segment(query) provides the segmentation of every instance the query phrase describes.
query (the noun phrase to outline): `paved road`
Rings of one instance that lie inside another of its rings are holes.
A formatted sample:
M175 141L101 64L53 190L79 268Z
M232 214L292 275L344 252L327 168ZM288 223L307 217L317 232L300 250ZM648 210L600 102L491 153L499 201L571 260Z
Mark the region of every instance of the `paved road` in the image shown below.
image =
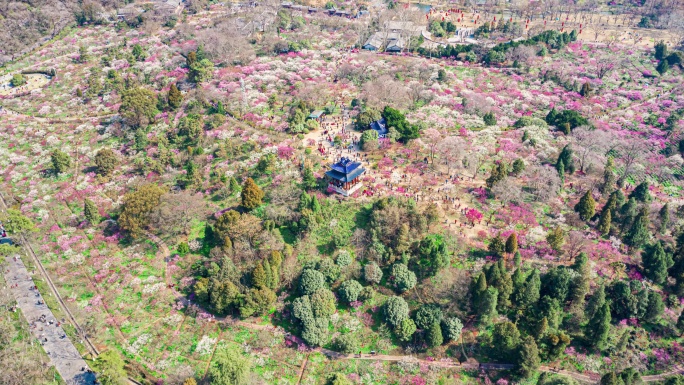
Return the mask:
M95 383L95 375L81 368L88 369L88 366L63 330L50 310L45 304L44 299L38 291L33 289L34 283L21 259L17 257L6 257L7 265L4 269L5 280L10 286L10 290L17 302L19 308L30 325L33 336L39 340L54 366L68 385L82 385Z

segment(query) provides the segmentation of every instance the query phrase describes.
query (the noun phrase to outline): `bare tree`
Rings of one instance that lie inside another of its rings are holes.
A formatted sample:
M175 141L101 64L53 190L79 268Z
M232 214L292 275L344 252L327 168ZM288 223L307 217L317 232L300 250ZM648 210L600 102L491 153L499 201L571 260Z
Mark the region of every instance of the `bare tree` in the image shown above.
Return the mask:
M491 190L495 197L502 202L502 206L505 207L508 203L512 202L516 202L518 203L523 201L524 194L521 188L518 183L510 178L505 178L494 185Z
M623 171L618 180L618 185L622 186L627 178L632 175L635 166L640 160L649 155L652 150L650 145L645 141L639 138L632 137L628 137L621 140L616 148L618 155L617 159L621 163Z
M525 173L529 181L528 185L534 197L539 201L546 202L557 195L560 188L560 179L557 172L554 168L547 166L539 166L535 165L535 166L528 167Z
M165 234L177 235L182 234L188 234L193 220L203 217L207 212L206 204L201 195L185 190L178 193L170 193L162 196L160 204L150 216L150 222L152 226Z
M452 169L456 168L462 165L462 161L466 146L465 142L459 136L448 136L439 142L436 150L441 160L447 167L447 173L450 174Z
M614 136L611 132L602 130L591 130L584 125L573 130L572 136L575 140L575 144L573 148L579 162L581 172L585 172L587 166L595 162L603 163L608 150L614 146Z

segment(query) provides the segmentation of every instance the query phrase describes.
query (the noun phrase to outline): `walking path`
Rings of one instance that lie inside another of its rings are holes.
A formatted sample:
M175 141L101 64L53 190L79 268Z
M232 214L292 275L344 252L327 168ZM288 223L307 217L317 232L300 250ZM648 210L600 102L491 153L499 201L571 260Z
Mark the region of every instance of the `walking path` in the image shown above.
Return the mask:
M10 286L10 290L17 302L17 305L30 325L32 335L39 340L54 366L68 385L85 384L95 384L95 374L90 372L88 366L68 337L61 326L45 303L40 293L35 289L35 285L22 260L18 256L11 257L7 256L7 266L4 272L6 281Z

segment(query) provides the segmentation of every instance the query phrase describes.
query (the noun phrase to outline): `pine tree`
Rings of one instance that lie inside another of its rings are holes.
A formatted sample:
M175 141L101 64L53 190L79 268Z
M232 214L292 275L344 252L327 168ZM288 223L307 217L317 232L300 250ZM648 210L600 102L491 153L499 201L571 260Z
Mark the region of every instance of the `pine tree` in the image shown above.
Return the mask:
M660 225L660 229L659 229L661 234L665 234L669 226L670 221L669 208L669 204L665 203L659 211L659 218L661 222Z
M262 263L264 272L266 277L266 287L270 289L272 289L274 285L273 278L272 273L273 275L273 271L271 266L268 260L264 259Z
M513 263L514 267L518 268L520 267L522 263L522 259L521 255L519 251L516 251L514 255Z
M260 187L256 184L252 178L247 178L242 188L241 205L247 209L251 210L261 205L265 194Z
M488 325L497 315L497 302L499 293L497 289L493 287L489 287L481 296L479 303L478 310L479 320L482 325Z
M557 166L558 174L559 174L560 182L561 189L562 189L565 183L565 164L563 160L559 159Z
M609 156L606 163L604 170L604 179L603 183L600 188L601 193L604 194L615 189L616 187L616 183L617 179L615 173L615 167L613 157Z
M516 233L511 233L513 234L510 234L506 241L505 249L507 253L514 254L518 252L518 242Z
M588 339L588 342L598 349L603 350L606 346L610 329L611 316L609 303L604 303L602 307L598 309L598 310L590 320L587 326L586 335Z
M527 336L519 346L517 358L517 369L522 377L527 378L534 374L539 368L541 364L541 360L539 356L539 352L537 344L532 336Z
M540 297L541 281L539 270L535 269L530 274L527 278L524 290L521 295L518 305L522 308L529 307L533 305L538 301Z
M87 221L91 224L97 224L100 220L100 216L97 208L93 202L89 199L84 199L84 215Z
M543 317L541 321L538 324L535 331L535 337L537 341L540 341L547 333L549 328L548 319L547 317Z
M308 190L316 188L316 187L318 183L311 168L312 167L304 167L303 171L302 172L302 186L304 189L308 189Z
M546 239L549 244L554 251L560 252L562 247L565 242L565 234L563 230L557 225L553 230L548 233Z
M601 214L597 228L600 233L604 236L606 236L610 233L612 218L611 210L604 207L604 209Z
M644 207L636 217L629 231L625 236L624 241L627 245L636 249L641 248L648 240L650 236L648 229L648 214Z
M556 164L556 168L560 171L559 167L562 160L562 164L563 162L565 172L570 174L574 174L575 170L575 166L573 156L573 151L569 143L562 150L558 157Z
M682 310L677 320L676 326L680 333L680 336L684 336L684 310Z
M653 291L649 291L648 296L648 301L647 306L644 317L647 322L653 323L659 320L659 319L663 313L665 306L662 299L661 295L658 293Z
M585 313L588 318L593 318L596 313L606 302L606 298L605 287L604 285L600 285L595 291L591 297L587 305L586 313Z
M579 213L580 218L585 221L589 220L594 216L596 203L591 192L592 191L587 191L574 208L575 211Z
M186 64L187 68L191 68L191 67L198 59L196 54L194 51L190 51L192 52L189 52L186 58Z
M640 202L651 202L652 198L649 191L649 184L645 181L638 185L632 192L629 196L629 198L634 198Z
M444 340L440 324L439 322L434 322L428 330L426 337L426 341L429 347L433 348L442 345Z
M478 308L481 299L487 289L487 284L486 277L484 272L480 272L480 273L473 282L472 288L471 289L471 293L473 305L474 308Z
M395 252L399 255L403 255L404 253L408 252L411 246L410 233L410 228L408 224L404 223L400 226L396 241L396 245L394 248Z
M180 107L182 102L183 97L181 93L177 87L175 83L170 86L170 88L168 94L168 103L171 108L175 110L176 109Z
M263 265L260 261L253 270L252 277L252 287L258 289L263 289L268 287L268 279Z
M624 384L620 376L619 376L613 371L609 371L609 372L602 376L600 381L600 385L624 385Z
M645 275L655 283L661 285L666 281L667 277L668 269L671 265L672 257L666 254L661 242L656 242L654 245L648 248L642 254L642 262Z

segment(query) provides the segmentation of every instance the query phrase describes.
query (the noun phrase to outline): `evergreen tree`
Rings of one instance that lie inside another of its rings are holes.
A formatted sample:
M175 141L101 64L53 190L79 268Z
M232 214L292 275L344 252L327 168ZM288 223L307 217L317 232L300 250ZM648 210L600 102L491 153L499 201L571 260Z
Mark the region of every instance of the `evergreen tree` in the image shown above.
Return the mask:
M303 171L302 172L302 186L305 190L309 190L314 189L317 187L318 183L316 178L311 167L304 167Z
M54 171L58 174L64 173L68 170L71 165L71 158L67 154L63 152L56 148L51 154L51 161Z
M640 202L651 202L652 198L649 191L649 184L645 181L638 185L632 192L629 196L629 198L634 198Z
M609 191L613 191L616 187L617 178L616 178L614 161L612 156L608 156L604 170L604 179L603 183L600 188L601 193L605 194Z
M84 201L84 215L87 221L91 224L98 224L100 220L100 216L97 208L91 200L86 198Z
M527 336L520 345L518 352L517 363L517 370L522 377L527 378L533 375L537 371L541 364L541 360L539 356L539 351L536 342L532 336Z
M505 249L507 253L513 254L517 253L518 249L518 242L516 233L511 233L513 234L510 234L506 241Z
M546 239L549 244L554 251L560 252L562 247L565 242L565 235L564 231L559 227L561 226L556 226L553 230L548 233Z
M520 333L516 325L511 322L502 322L495 324L492 333L492 343L493 341L492 351L494 355L503 360L506 361L510 360L515 354L515 350L520 343Z
M660 230L659 228L661 234L665 234L669 226L670 221L669 208L669 204L665 203L661 208L659 211L660 226Z
M562 190L565 183L565 164L563 160L561 159L560 158L557 164L557 168L560 180L561 191Z
M624 385L622 378L613 371L610 371L603 375L600 381L600 385Z
M520 298L519 306L523 308L529 307L533 305L538 301L540 297L541 281L539 270L534 269L526 279L525 288Z
M478 308L481 300L483 296L487 289L487 283L485 274L481 271L479 275L475 279L472 286L471 290L471 294L473 305L473 307Z
M117 167L118 161L116 156L112 150L108 148L106 148L98 151L94 159L96 167L97 172L99 175L106 176L110 175L112 171Z
M606 346L610 329L611 315L609 303L604 303L589 321L585 334L590 344L600 350L603 350Z
M598 224L597 229L603 236L607 236L610 232L612 220L611 210L604 207L604 209L601 214L599 220Z
M522 263L522 259L521 255L519 251L516 251L514 255L513 263L514 267L520 267Z
M684 334L684 309L680 314L677 320L676 327L679 331L680 332L680 336L683 336Z
M624 204L625 199L624 195L621 190L617 189L611 193L605 205L604 204L604 209L607 208L611 211L612 218L617 218L617 214L619 214L618 208L622 208Z
M599 309L601 309L606 302L606 298L605 287L604 285L600 285L595 291L591 297L587 305L586 313L585 313L588 318L592 319Z
M525 164L523 160L519 158L512 163L512 171L513 175L520 175L525 169Z
M648 213L644 207L636 217L630 229L624 238L624 242L631 247L636 249L640 248L647 242L650 237L650 234L648 230Z
M430 327L427 332L426 339L428 346L433 348L441 345L444 341L441 328L439 322L434 322Z
M397 336L401 341L406 342L410 341L417 329L414 321L410 318L404 318L400 323L394 330L394 331Z
M480 323L484 325L488 325L497 315L497 303L499 294L497 289L493 287L489 287L484 293L481 297L479 302L478 311Z
M668 54L667 51L667 46L662 40L660 41L654 45L654 56L656 60L662 60L666 58Z
M268 287L268 281L266 272L265 272L263 264L260 261L256 266L253 272L252 277L252 287L259 289L262 289Z
M657 72L661 75L664 75L670 68L669 64L667 60L661 60L656 67Z
M585 221L589 220L594 216L596 203L591 193L591 191L587 191L573 209L579 213L580 218Z
M251 210L261 205L265 194L260 187L256 184L252 178L247 178L242 188L241 205L247 209Z
M622 222L621 225L623 233L631 227L634 222L634 220L638 213L638 205L635 198L630 198L627 202L622 205L620 209L620 217Z
M648 296L648 302L644 317L647 322L653 323L659 320L664 311L665 305L660 294L653 291L649 291Z
M575 166L573 156L573 151L569 143L562 150L558 157L556 164L556 168L559 170L561 169L559 168L561 160L563 164L565 173L574 174L575 170Z
M642 260L645 276L652 280L655 283L661 285L666 281L669 267L673 265L672 257L666 253L660 241L655 243L655 244L645 250L642 254Z
M572 269L578 273L572 279L570 294L573 308L581 311L584 307L586 295L588 294L590 288L591 276L591 272L587 255L582 252L576 257L575 262L572 266Z
M175 110L176 109L180 107L182 103L183 96L177 87L175 83L170 86L170 88L168 94L168 103L171 108Z

